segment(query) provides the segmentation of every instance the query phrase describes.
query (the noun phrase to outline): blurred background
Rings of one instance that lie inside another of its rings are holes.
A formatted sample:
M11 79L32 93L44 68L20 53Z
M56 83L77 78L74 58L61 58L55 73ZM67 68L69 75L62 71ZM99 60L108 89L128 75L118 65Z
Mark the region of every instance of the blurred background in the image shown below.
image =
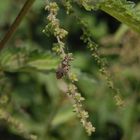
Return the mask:
M29 72L23 72L15 71L13 72L5 71L6 78L8 79L5 83L0 85L1 89L6 85L6 91L10 98L8 105L7 110L15 119L24 124L24 128L30 133L37 135L40 140L140 140L140 72L139 74L140 66L140 35L134 32L107 14L99 10L97 11L87 12L82 8L75 6L78 12L77 12L82 19L87 21L90 31L95 42L99 44L99 52L102 58L108 61L108 71L110 72L115 85L119 90L124 99L125 106L121 108L117 107L113 98L112 91L108 88L104 77L100 75L96 61L92 58L91 53L86 47L86 45L79 39L82 34L82 31L80 27L76 22L73 16L68 16L60 2L61 9L58 16L61 22L61 24L69 33L66 42L67 46L67 51L73 53L74 57L72 64L73 69L78 73L79 80L76 85L77 85L79 91L86 100L84 102L85 109L89 111L90 120L96 128L96 132L90 137L88 137L85 131L82 127L81 124L73 111L72 104L64 92L65 86L66 84L64 80L57 80L55 76L55 71L50 71L45 73L32 70ZM13 47L24 47L28 49L33 47L40 48L47 52L51 52L52 44L57 40L52 36L48 37L42 33L42 31L47 23L46 17L48 13L44 10L45 2L41 0L37 0L30 11L24 19L18 29L6 46ZM1 40L19 12L25 1L26 0L5 0L0 3L0 38ZM24 140L26 139L4 121L0 119L0 140ZM132 1L138 3L138 0ZM0 90L0 94L4 94Z

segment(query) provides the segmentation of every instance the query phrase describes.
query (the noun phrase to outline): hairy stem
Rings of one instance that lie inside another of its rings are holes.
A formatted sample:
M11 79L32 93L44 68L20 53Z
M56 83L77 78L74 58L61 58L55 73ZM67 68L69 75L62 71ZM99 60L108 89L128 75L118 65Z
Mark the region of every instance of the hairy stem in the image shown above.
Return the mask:
M0 50L2 50L3 49L5 45L14 33L20 24L23 18L25 17L26 13L27 13L34 2L36 0L26 0L26 1L23 7L20 11L13 23L7 32L4 37L1 41L0 44Z

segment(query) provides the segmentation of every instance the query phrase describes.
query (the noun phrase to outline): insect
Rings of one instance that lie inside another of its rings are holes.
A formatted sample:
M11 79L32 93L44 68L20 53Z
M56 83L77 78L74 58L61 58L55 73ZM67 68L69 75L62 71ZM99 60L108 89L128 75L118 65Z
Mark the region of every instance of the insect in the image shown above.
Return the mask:
M69 64L72 59L73 61L73 58L69 55L67 54L61 62L59 66L56 71L56 77L57 79L61 79L65 74L66 76L69 70L70 64Z

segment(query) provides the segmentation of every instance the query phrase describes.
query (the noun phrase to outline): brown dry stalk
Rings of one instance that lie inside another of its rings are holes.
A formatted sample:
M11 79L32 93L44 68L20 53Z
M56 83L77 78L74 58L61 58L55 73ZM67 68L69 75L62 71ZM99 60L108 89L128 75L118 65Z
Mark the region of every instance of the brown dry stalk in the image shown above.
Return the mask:
M0 42L0 50L2 50L5 46L5 45L9 40L16 30L20 24L22 20L25 16L34 2L36 0L26 0L26 1L23 7L22 8L14 21L7 32L3 38Z

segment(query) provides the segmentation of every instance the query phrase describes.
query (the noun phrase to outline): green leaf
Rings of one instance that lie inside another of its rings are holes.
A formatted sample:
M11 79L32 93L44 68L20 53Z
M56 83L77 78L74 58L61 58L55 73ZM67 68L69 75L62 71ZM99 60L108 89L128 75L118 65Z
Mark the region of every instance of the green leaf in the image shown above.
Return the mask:
M133 7L136 5L132 2L124 0L105 0L101 2L100 3L100 9L104 11L112 16L123 23L124 23L130 27L134 30L140 33L140 15L137 9Z
M75 115L73 111L72 113L73 108L70 107L72 106L68 104L68 105L63 106L65 107L60 108L58 112L52 122L52 124L54 127L64 123L72 119L72 117L73 119Z
M26 55L25 49L24 51L22 48L22 50L18 48L7 48L3 49L0 53L0 65L1 69L5 70L6 71L16 71L25 65Z
M59 63L59 59L55 56L48 52L44 52L39 50L32 50L28 51L24 48L5 48L0 54L0 67L5 71L15 72L18 71L23 70L23 71L28 69L35 70L40 70L38 71L44 70L42 71L48 70L52 70L56 69Z
M52 70L56 69L59 63L59 58L55 56L50 53L44 52L46 53L36 53L32 56L30 58L28 61L26 66L34 68L38 70Z

